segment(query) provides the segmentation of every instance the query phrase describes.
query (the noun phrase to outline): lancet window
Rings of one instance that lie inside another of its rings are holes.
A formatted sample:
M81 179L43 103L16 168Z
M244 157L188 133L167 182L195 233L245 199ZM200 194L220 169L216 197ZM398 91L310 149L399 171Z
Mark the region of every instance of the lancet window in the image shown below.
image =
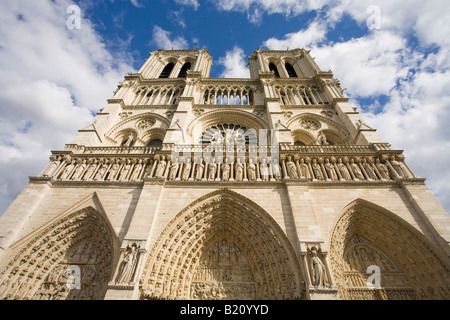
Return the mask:
M293 67L290 63L285 63L285 67L288 74L290 78L296 78L298 77Z
M191 64L190 62L186 62L182 67L178 76L178 78L185 78L187 74L187 71L191 69Z
M174 63L171 62L166 65L161 73L159 78L169 78L170 74L171 74L172 70L174 67Z
M269 70L274 73L276 78L280 78L280 75L276 66L274 63L269 63Z

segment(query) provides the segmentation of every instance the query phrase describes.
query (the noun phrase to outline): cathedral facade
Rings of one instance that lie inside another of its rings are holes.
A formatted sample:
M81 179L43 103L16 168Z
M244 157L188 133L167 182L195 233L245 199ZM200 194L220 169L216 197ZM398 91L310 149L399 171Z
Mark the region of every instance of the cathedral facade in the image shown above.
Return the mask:
M250 79L209 78L212 59L206 49L196 50L156 50L137 73L128 73L111 98L88 126L80 130L64 150L53 151L47 164L39 174L30 177L29 183L0 219L0 299L238 299L450 299L450 217L426 187L424 178L416 176L405 161L402 150L393 150L362 118L346 97L331 71L322 72L308 51L301 49L282 51L256 50L249 58Z

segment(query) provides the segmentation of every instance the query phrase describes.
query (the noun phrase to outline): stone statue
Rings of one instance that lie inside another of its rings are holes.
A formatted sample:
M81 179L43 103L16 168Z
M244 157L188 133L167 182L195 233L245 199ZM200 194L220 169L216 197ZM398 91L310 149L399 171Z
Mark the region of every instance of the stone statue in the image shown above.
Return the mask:
M310 254L310 268L312 284L315 287L328 287L330 284L328 279L328 275L325 266L317 254L317 250L314 248L312 248Z
M169 176L169 180L175 180L176 178L177 173L179 168L179 164L177 159L175 159L172 163L170 167Z
M408 175L406 171L400 162L396 161L395 157L393 156L390 157L390 162L395 171L398 173L399 177L404 178L408 178Z
M330 163L328 157L326 160L325 158L325 162L324 166L328 174L328 176L332 181L338 180L337 173L336 173L334 165Z
M292 157L288 155L286 165L287 173L289 177L294 179L298 178L298 176L297 169L295 164L292 160Z
M107 181L111 181L111 180L115 179L116 174L119 168L119 165L116 163L114 163L111 168L108 174Z
M75 161L72 161L71 163L66 166L63 172L60 177L61 180L65 180L68 179L75 165Z
M155 177L158 178L162 178L164 175L166 167L167 164L165 160L165 156L161 156L159 162L158 160L157 168L155 173Z
M116 280L117 283L127 283L133 280L132 278L135 270L137 259L137 246L138 245L134 244L130 247L128 245L124 254L124 257L120 265L118 274Z
M60 163L60 161L54 161L51 165L50 167L44 175L44 176L48 177L52 176L58 167Z
M256 180L256 167L253 163L252 159L249 159L249 162L247 170L248 172L248 179L249 181L253 181Z
M362 165L364 169L367 174L369 179L376 180L377 180L377 177L370 163L367 162L366 158L363 159L363 163Z
M217 170L217 165L214 158L212 158L210 163L209 164L208 169L209 167L208 179L213 181L215 178Z
M318 135L318 140L317 138L319 145L329 145L329 143L326 138L325 134L322 132L321 131Z
M80 180L81 176L81 175L86 167L86 159L82 159L84 160L78 163L78 166L75 170L74 174L72 176L72 180Z
M261 161L260 165L260 169L261 179L264 181L268 181L269 179L269 171L266 158L262 158Z
M305 164L303 157L300 161L300 176L309 179L311 179L311 175L307 164Z
M350 166L355 176L355 178L361 180L365 180L365 179L358 165L354 161L354 159L351 159L350 162Z
M108 165L107 164L103 164L99 169L96 174L94 178L95 181L101 180L104 176L108 167Z
M375 165L377 168L383 180L390 180L390 177L388 168L385 164L381 163L379 158L378 157L375 161Z
M135 167L131 176L129 180L131 181L135 181L138 180L141 172L142 166L141 162L139 162Z
M86 180L90 179L97 166L96 164L92 163L89 167L85 174L84 175L82 179L82 180Z
M236 181L241 181L243 180L243 176L244 168L240 158L237 158L237 161L235 171L236 171L235 178Z
M119 180L120 181L122 181L126 179L131 169L131 164L127 163L128 164L124 165L120 173Z
M318 164L316 159L313 159L313 161L312 168L314 173L317 180L324 180L324 178L322 170L320 164Z
M191 167L191 163L190 159L187 159L186 163L184 165L182 176L182 181L187 181L189 178Z
M230 165L228 164L228 160L229 159L225 158L225 162L222 167L222 179L223 181L227 181L229 180L230 172Z
M271 166L273 177L277 180L281 180L281 169L279 164L277 160L276 162L272 161L272 165Z
M195 176L195 180L197 181L201 181L203 177L204 165L202 160L200 160L201 162L197 164L197 167Z
M124 144L124 146L132 146L134 140L134 136L133 133L130 133L127 140Z
M352 178L348 170L347 166L343 163L341 157L340 159L339 157L338 162L336 165L340 173L343 180L352 180Z
M230 256L229 247L226 240L223 240L219 248L219 265L229 265L230 263Z

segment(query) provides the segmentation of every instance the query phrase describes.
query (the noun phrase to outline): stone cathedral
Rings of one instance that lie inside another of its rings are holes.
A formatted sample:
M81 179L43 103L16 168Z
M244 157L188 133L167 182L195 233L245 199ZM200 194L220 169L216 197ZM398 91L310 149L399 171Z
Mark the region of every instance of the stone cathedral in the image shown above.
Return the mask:
M89 125L81 129L63 150L52 151L49 162L39 174L30 177L29 183L0 219L0 298L40 300L55 299L191 299L195 300L308 299L450 299L450 217L426 187L424 178L416 176L406 162L402 150L394 150L366 123L344 95L339 82L331 71L323 72L308 51L301 49L282 51L256 50L248 59L250 79L209 78L212 58L206 49L196 50L159 50L152 52L138 73L127 73L112 96Z

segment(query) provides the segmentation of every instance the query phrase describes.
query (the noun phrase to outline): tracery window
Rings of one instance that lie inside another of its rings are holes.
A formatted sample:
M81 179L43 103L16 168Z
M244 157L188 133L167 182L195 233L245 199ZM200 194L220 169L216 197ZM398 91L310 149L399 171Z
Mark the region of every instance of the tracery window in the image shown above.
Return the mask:
M245 127L239 125L231 124L218 124L206 130L202 135L200 140L203 145L213 144L211 145L228 145L232 144L237 145L241 145L245 144L248 145L251 143L256 145L257 138L255 130L249 130Z

